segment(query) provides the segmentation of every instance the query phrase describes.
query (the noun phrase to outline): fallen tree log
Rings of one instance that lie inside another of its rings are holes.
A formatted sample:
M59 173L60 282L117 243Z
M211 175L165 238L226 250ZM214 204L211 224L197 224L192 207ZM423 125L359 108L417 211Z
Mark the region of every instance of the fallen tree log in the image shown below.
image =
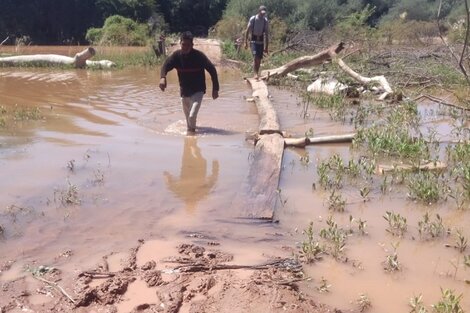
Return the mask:
M366 77L361 75L350 68L338 55L344 48L344 43L338 43L315 55L311 56L305 56L295 59L280 67L275 69L262 71L262 78L266 79L277 76L284 76L291 72L301 68L321 64L326 61L331 61L336 64L346 73L362 85L377 84L380 88L381 96L380 94L379 100L384 100L392 94L393 94L393 90L387 80L383 75L371 77Z
M301 68L308 67L321 64L326 61L331 60L331 54L332 52L336 54L344 49L344 44L341 42L337 44L312 56L305 56L297 58L293 60L282 66L275 69L267 70L262 71L262 79L265 79L269 77L282 76L286 75L291 72Z
M63 56L64 55L48 54L24 55L17 56L1 57L0 60L0 66L20 66L25 65L42 66L46 65L49 66L60 65L71 66L77 68L91 67L102 68L110 68L116 65L112 61L106 60L94 61L88 60L96 54L95 48L90 47L78 53L73 57Z
M279 120L277 114L268 97L269 93L266 84L261 80L251 79L247 79L251 86L253 91L252 95L257 107L258 113L260 119L259 126L259 134L261 135L265 134L280 133L280 127Z
M391 165L377 165L376 172L380 175L386 174L387 172L391 172L396 170L401 171L420 171L418 170L425 171L437 171L442 170L447 168L447 164L444 163L439 161L431 161L426 163L418 165L403 164Z
M278 191L278 187L283 154L284 150L284 140L281 133L279 121L275 110L268 97L268 90L266 84L261 80L247 79L252 88L252 95L257 107L258 113L260 119L259 126L259 135L256 141L255 147L251 157L252 162L246 179L236 197L232 203L232 210L238 218L260 219L272 221L274 217L274 210L279 196Z
M307 145L319 144L338 143L350 142L355 138L356 133L347 133L349 134L331 135L314 137L292 138L284 138L285 146L301 147L305 147Z
M340 68L350 76L358 82L364 85L372 84L376 84L380 85L381 89L383 92L379 99L380 100L384 100L393 93L393 91L389 84L387 80L383 75L371 77L366 77L362 76L350 68L342 59L337 56L335 52L332 52L331 54L334 63L337 63Z

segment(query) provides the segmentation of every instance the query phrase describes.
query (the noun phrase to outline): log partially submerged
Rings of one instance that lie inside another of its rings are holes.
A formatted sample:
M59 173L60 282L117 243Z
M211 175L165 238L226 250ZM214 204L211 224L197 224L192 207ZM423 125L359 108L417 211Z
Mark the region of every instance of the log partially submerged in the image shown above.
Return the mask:
M108 60L93 61L89 60L96 54L95 48L90 47L76 54L73 58L67 56L52 54L46 54L26 55L3 57L0 58L0 66L19 66L27 64L29 65L40 66L46 65L50 66L59 65L72 66L76 68L92 67L101 68L110 68L116 65L113 62Z
M275 69L262 71L263 78L266 78L286 75L291 72L301 68L321 64L327 61L331 61L336 64L346 73L359 83L363 85L375 84L379 86L379 89L382 93L378 100L384 100L392 94L393 94L393 90L387 80L383 75L371 77L366 77L361 75L350 68L338 55L344 48L344 43L339 43L312 56L305 56L295 59L280 67Z
M250 166L249 172L242 188L232 203L232 207L239 218L246 218L270 220L274 219L274 210L278 196L278 186L281 166L284 149L284 139L281 134L277 114L269 100L267 87L263 81L258 81L254 79L247 79L251 85L258 112L260 118L259 131L259 136L252 155L252 162Z

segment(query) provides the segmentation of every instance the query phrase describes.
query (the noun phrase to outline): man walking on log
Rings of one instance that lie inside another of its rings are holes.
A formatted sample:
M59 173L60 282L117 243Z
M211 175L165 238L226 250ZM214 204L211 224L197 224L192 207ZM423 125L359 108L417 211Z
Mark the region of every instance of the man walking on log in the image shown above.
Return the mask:
M219 85L217 72L215 67L203 52L193 49L193 36L190 31L182 33L180 40L181 49L175 51L166 59L161 69L160 81L159 86L163 92L167 86L166 77L167 73L176 68L179 81L181 100L186 120L188 134L195 133L197 116L204 95L206 91L205 74L205 69L209 72L212 82L212 98L217 99L219 95Z
M259 7L258 13L250 18L245 32L245 49L248 45L249 34L251 34L251 49L254 59L253 69L254 68L255 79L259 79L259 73L261 61L263 57L263 53L268 54L269 38L268 39L269 31L269 24L268 20L266 16L266 7L263 5Z

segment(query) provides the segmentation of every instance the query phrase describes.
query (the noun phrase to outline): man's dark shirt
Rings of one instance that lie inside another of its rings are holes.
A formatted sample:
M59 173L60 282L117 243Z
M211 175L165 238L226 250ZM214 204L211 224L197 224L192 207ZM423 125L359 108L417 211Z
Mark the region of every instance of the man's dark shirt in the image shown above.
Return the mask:
M200 50L192 49L188 54L184 55L180 49L171 54L165 61L161 69L161 78L166 77L167 72L171 71L172 69L176 69L178 75L180 87L180 93L182 97L188 97L197 92L206 92L205 74L204 70L207 70L211 76L214 90L219 91L219 85L217 73L215 66L210 61Z

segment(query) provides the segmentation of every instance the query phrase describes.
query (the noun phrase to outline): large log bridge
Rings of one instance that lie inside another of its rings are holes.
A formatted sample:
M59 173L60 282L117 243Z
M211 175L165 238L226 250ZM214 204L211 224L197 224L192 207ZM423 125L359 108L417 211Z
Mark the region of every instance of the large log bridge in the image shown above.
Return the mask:
M350 142L353 138L355 134L336 135L320 137L290 138L284 138L280 128L279 120L276 112L268 97L268 90L264 81L258 81L254 79L247 79L253 90L252 94L257 107L258 113L260 118L259 129L255 142L255 147L250 159L252 160L247 178L232 205L238 213L238 218L259 219L269 221L273 221L276 203L279 198L279 191L278 187L283 155L285 146L292 146L303 147L308 144L342 142Z
M260 119L259 130L259 136L252 155L250 167L247 179L232 204L235 209L234 211L239 212L238 217L243 218L261 219L271 221L274 216L274 210L278 196L278 186L280 175L280 171L284 149L284 139L281 134L279 121L275 110L268 97L268 90L266 84L262 81L258 81L254 79L247 79L253 90L253 94Z
M260 120L259 129L255 139L255 148L251 157L251 163L248 176L235 200L233 201L232 206L236 212L240 212L239 218L261 219L269 221L273 220L276 203L279 198L279 191L278 187L283 154L285 146L303 147L310 144L341 142L351 142L355 135L354 133L308 138L284 138L280 126L276 111L269 100L267 87L263 80L247 79L253 90L253 97L257 107ZM309 66L321 64L327 61L331 61L335 63L346 73L361 84L378 84L382 93L378 100L383 100L394 93L384 76L365 77L352 70L338 55L344 48L344 43L339 43L312 56L306 56L298 58L276 69L267 70L262 72L262 79L268 79L275 76L283 76L297 69Z

